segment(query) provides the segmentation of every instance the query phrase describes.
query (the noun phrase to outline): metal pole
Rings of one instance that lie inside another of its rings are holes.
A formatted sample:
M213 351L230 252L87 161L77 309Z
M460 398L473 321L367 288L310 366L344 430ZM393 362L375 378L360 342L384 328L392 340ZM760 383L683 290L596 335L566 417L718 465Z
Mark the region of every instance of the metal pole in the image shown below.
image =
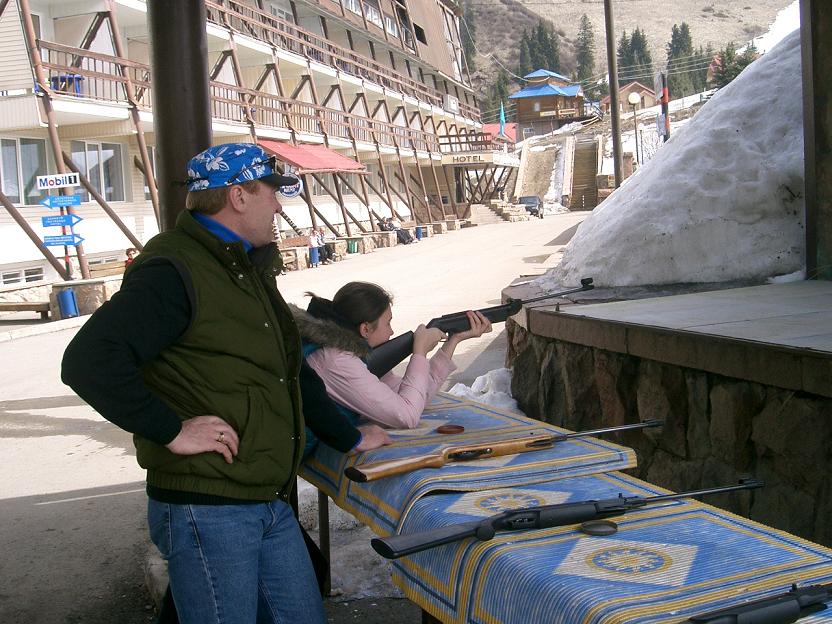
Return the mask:
M634 122L634 138L635 156L636 164L640 164L639 156L638 143L637 117L636 110L636 106L632 105L633 114Z
M608 68L609 80L612 129L613 151L615 185L617 189L622 182L623 157L622 152L620 128L619 93L617 66L616 44L614 33L614 21L612 5L612 0L604 0Z
M194 155L210 146L212 137L211 118L211 103L208 76L206 14L204 0L179 0L175 3L164 0L147 0L148 20L151 48L151 65L154 127L158 157L158 174L160 210L160 229L164 231L174 226L178 215L184 208L186 189L181 183L186 177L186 162Z

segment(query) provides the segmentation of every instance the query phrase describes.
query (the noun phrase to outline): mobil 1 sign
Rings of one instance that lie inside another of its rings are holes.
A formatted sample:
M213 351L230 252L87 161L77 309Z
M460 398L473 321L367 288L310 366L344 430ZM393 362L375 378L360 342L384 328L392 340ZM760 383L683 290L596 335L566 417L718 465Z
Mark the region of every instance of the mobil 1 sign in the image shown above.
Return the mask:
M37 176L37 186L38 190L48 190L57 188L72 187L80 186L80 178L78 173L70 172L71 173L45 175L41 176Z

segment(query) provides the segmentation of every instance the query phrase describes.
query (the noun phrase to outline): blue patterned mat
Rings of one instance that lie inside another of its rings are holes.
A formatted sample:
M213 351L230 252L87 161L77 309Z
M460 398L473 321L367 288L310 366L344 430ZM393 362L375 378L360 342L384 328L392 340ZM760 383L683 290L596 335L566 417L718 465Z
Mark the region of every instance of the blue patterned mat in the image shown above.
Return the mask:
M785 592L793 582L801 585L832 582L832 551L696 501L674 501L651 506L613 519L620 528L614 536L594 537L579 532L572 526L524 532L500 533L491 541L479 542L471 538L396 560L393 581L415 602L445 623L540 624L683 622L689 617L749 600ZM612 473L563 479L535 485L469 493L442 492L420 498L403 521L403 532L415 532L450 524L484 518L509 508L630 495L649 496L667 491L620 473ZM800 620L804 622L832 622L832 609Z
M344 477L344 468L352 465L432 453L446 445L492 442L496 440L524 436L532 432L562 433L567 431L520 415L465 401L440 393L437 402L425 411L419 428L390 432L395 444L352 457L348 457L321 444L302 469L301 476L324 492L340 506L381 535L394 533L412 505L422 497L435 490L456 491L475 491L537 483L574 476L627 468L635 465L635 456L631 449L595 438L587 438L560 442L548 449L482 460L451 463L440 469L423 469L366 483L355 483ZM465 428L464 433L451 435L436 434L436 427L447 423L459 424Z

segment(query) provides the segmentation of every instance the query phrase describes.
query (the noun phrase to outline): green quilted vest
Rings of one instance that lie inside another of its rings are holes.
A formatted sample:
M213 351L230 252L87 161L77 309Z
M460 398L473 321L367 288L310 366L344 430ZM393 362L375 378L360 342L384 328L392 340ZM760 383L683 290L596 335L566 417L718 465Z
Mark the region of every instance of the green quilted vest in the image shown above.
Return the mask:
M152 238L125 274L125 280L143 264L159 256L170 260L181 274L193 301L191 326L179 340L142 368L145 384L184 419L200 415L219 415L239 433L239 454L230 465L217 453L184 456L171 453L167 448L135 435L138 463L147 470L147 483L160 488L249 500L269 500L286 498L293 485L304 443L298 376L301 355L299 335L289 309L277 290L275 280L281 269L280 257L274 245L252 251L253 262L240 243L225 243L208 232L183 210L174 229Z

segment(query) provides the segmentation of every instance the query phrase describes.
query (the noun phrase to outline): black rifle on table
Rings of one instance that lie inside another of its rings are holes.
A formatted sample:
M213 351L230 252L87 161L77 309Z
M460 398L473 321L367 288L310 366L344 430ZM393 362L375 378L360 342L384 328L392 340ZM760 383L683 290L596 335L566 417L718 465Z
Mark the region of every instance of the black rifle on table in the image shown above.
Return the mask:
M409 331L389 340L373 349L366 360L367 367L375 376L382 377L411 354L413 349L413 332ZM509 298L505 304L485 308L478 310L492 323L503 322L509 317L519 312L525 304L590 290L594 288L593 278L583 278L581 282L581 287L525 300ZM470 329L470 322L466 312L457 312L432 319L427 325L428 328L438 328L444 332L450 334L459 333Z
M620 494L616 498L547 505L506 511L485 519L452 525L417 533L395 535L383 538L372 538L371 544L375 551L386 558L393 559L471 537L484 541L492 539L497 531L510 531L531 530L570 525L622 515L656 503L740 490L756 489L764 486L764 482L754 479L745 479L735 485L718 487L673 494L644 497L635 496L625 497Z
M790 590L777 595L736 605L692 617L687 622L701 624L789 624L809 615L827 609L826 601L832 600L832 584L812 585L799 588L794 584Z

